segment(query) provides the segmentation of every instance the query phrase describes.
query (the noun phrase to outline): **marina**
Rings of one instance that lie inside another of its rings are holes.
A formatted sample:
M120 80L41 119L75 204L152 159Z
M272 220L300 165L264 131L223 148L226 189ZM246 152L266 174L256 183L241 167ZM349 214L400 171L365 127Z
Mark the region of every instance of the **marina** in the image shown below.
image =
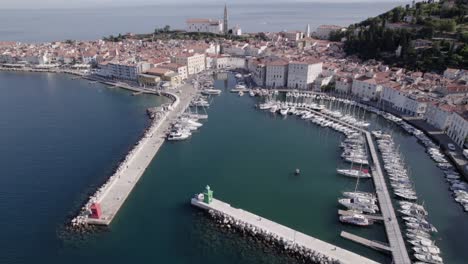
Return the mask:
M325 117L325 121L319 118L312 119L312 122L320 124L322 126L329 126L348 135L346 136L355 135L354 133L359 132L365 135L365 138L372 162L371 168L374 182L375 190L379 203L380 210L384 221L386 233L392 257L394 263L411 263L408 252L406 248L402 233L398 223L395 211L393 207L392 200L387 187L384 176L375 145L370 132L354 126L347 122L351 122L364 125L364 121L359 121L352 117L347 118L339 113L334 114L329 110L325 111L328 115L318 112L325 110L325 106L321 104L289 102L289 105L293 105L297 109L306 109L306 112L299 112L303 119L307 119L314 118L314 114ZM361 201L353 205L353 199L340 199L340 203L353 210L358 210L367 213L376 213L379 208L374 205L363 205ZM360 154L362 156L348 156L344 157L347 161L368 165L367 159L367 155ZM275 105L282 105L285 103L275 102L270 109L276 110ZM315 95L304 94L305 97L316 98ZM340 124L348 128L344 128L335 124ZM340 115L342 120L337 119ZM265 104L269 104L268 100ZM329 115L334 115L331 118ZM357 137L353 136L351 139Z
M138 184L112 223L112 232L105 232L96 238L96 243L86 241L85 245L64 247L62 257L45 257L53 264L58 259L65 261L72 257L72 264L90 260L90 254L96 259L118 263L130 261L175 261L183 263L206 260L230 263L295 263L295 261L273 252L264 253L265 249L236 235L225 234L212 227L195 213L183 206L194 190L198 190L203 183L210 183L224 200L296 230L381 263L390 263L391 259L385 254L340 237L341 230L374 241L385 241L385 227L377 221L372 227L362 228L340 224L337 218L337 197L341 195L343 190L352 190L356 180L336 174L336 168L349 168L350 163L342 163L336 151L343 139L341 134L314 125L306 124L303 120L252 110L253 101L247 96L239 97L235 94L229 94L229 87L234 87L231 79L225 87L222 81L216 81L214 86L224 91L207 109L210 119L203 127L201 133L195 133L189 141L173 144L164 144ZM411 169L418 195L424 201L430 220L440 231L435 237L446 263L464 263L463 238L466 233L463 219L455 214L461 207L451 199L443 172L439 172L416 138L378 116L372 116L372 130L384 130L393 131L393 136ZM240 142L233 139L241 135L244 127L249 127L249 133L242 137L242 143L247 147L240 149L234 147ZM368 192L373 191L368 187L372 180L360 180L359 189ZM42 240L45 246L41 254L53 254L54 248ZM133 241L134 246L130 252L122 240ZM298 176L287 176L299 167L302 174ZM171 252L175 248L183 250L186 257ZM117 249L115 254L102 254L110 248ZM222 147L230 150L222 155L216 150ZM281 164L271 164L271 160L281 158ZM453 219L451 225L444 224L447 218ZM156 252L158 256L144 254L148 251ZM161 238L165 243L156 242L155 237ZM278 157L279 147L285 155ZM177 175L193 175L190 177L181 177ZM278 192L282 192L281 199L277 197ZM172 164L184 164L179 167ZM182 179L185 185L179 185ZM55 233L53 228L47 231ZM65 202L64 207L70 208Z

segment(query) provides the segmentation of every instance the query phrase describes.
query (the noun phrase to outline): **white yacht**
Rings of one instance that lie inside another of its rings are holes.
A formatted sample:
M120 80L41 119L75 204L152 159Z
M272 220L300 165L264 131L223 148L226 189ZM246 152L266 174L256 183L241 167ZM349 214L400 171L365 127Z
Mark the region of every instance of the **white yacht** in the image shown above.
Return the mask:
M377 199L375 194L366 192L354 191L356 192L343 192L343 196L345 196L347 198L363 198L372 199L376 200Z
M344 198L346 199L338 199L339 203L349 209L358 210L367 213L376 213L378 210L377 204L376 206L373 201L369 200L365 200L360 198L354 198L348 199Z
M288 113L289 108L285 107L282 107L280 110L280 114L284 116L286 116Z
M355 178L371 178L371 174L367 171L363 170L349 169L337 169L337 173L341 175L342 175Z
M426 263L430 263L435 264L443 263L443 261L441 257L432 255L430 254L414 254L414 255L417 259Z
M167 139L171 141L179 141L184 140L190 137L191 134L188 132L186 132L178 130L170 133Z
M217 95L221 94L222 91L218 89L205 89L201 91L201 94L206 95Z
M278 106L275 104L271 106L270 111L271 113L275 113L278 109Z
M273 105L272 103L268 102L264 103L258 105L259 109L263 110L267 110L271 108Z
M339 217L340 221L346 223L352 224L360 226L368 226L372 224L372 222L367 218L363 215L358 214L354 214L352 215L343 215Z

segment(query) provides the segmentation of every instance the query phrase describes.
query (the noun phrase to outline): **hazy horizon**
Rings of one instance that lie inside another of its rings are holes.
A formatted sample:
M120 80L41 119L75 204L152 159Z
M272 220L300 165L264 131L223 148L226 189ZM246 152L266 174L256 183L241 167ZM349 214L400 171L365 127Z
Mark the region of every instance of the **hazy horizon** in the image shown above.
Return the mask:
M62 9L75 8L91 8L96 7L100 8L105 7L133 6L150 5L165 5L188 4L211 4L215 5L234 4L253 4L250 0L226 0L222 1L210 0L197 1L193 0L156 0L158 1L150 0L3 0L0 9L45 9L58 8ZM257 0L254 4L265 3L283 3L287 2L300 3L328 3L332 4L347 3L363 3L368 2L391 3L399 4L404 3L408 3L411 1L405 0L294 0L290 1L284 0Z

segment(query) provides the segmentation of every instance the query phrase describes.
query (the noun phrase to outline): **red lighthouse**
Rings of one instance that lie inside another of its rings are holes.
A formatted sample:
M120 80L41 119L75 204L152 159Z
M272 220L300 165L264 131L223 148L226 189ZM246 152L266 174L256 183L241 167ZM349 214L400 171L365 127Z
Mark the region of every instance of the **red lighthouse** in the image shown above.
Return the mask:
M101 208L99 203L93 203L90 208L91 209L91 213L90 217L96 219L102 218L101 217L102 213Z

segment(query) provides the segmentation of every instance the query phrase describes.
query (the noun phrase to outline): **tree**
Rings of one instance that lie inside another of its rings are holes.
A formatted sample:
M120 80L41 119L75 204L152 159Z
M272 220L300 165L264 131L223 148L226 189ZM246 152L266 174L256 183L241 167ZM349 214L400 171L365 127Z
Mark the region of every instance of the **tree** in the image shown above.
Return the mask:
M395 23L399 22L403 16L405 12L405 10L401 7L397 7L393 9L392 22Z
M445 20L440 20L439 23L439 30L449 32L454 32L456 28L456 22L452 19L447 19Z
M170 30L170 26L168 25L166 25L163 29L164 32L169 32Z

